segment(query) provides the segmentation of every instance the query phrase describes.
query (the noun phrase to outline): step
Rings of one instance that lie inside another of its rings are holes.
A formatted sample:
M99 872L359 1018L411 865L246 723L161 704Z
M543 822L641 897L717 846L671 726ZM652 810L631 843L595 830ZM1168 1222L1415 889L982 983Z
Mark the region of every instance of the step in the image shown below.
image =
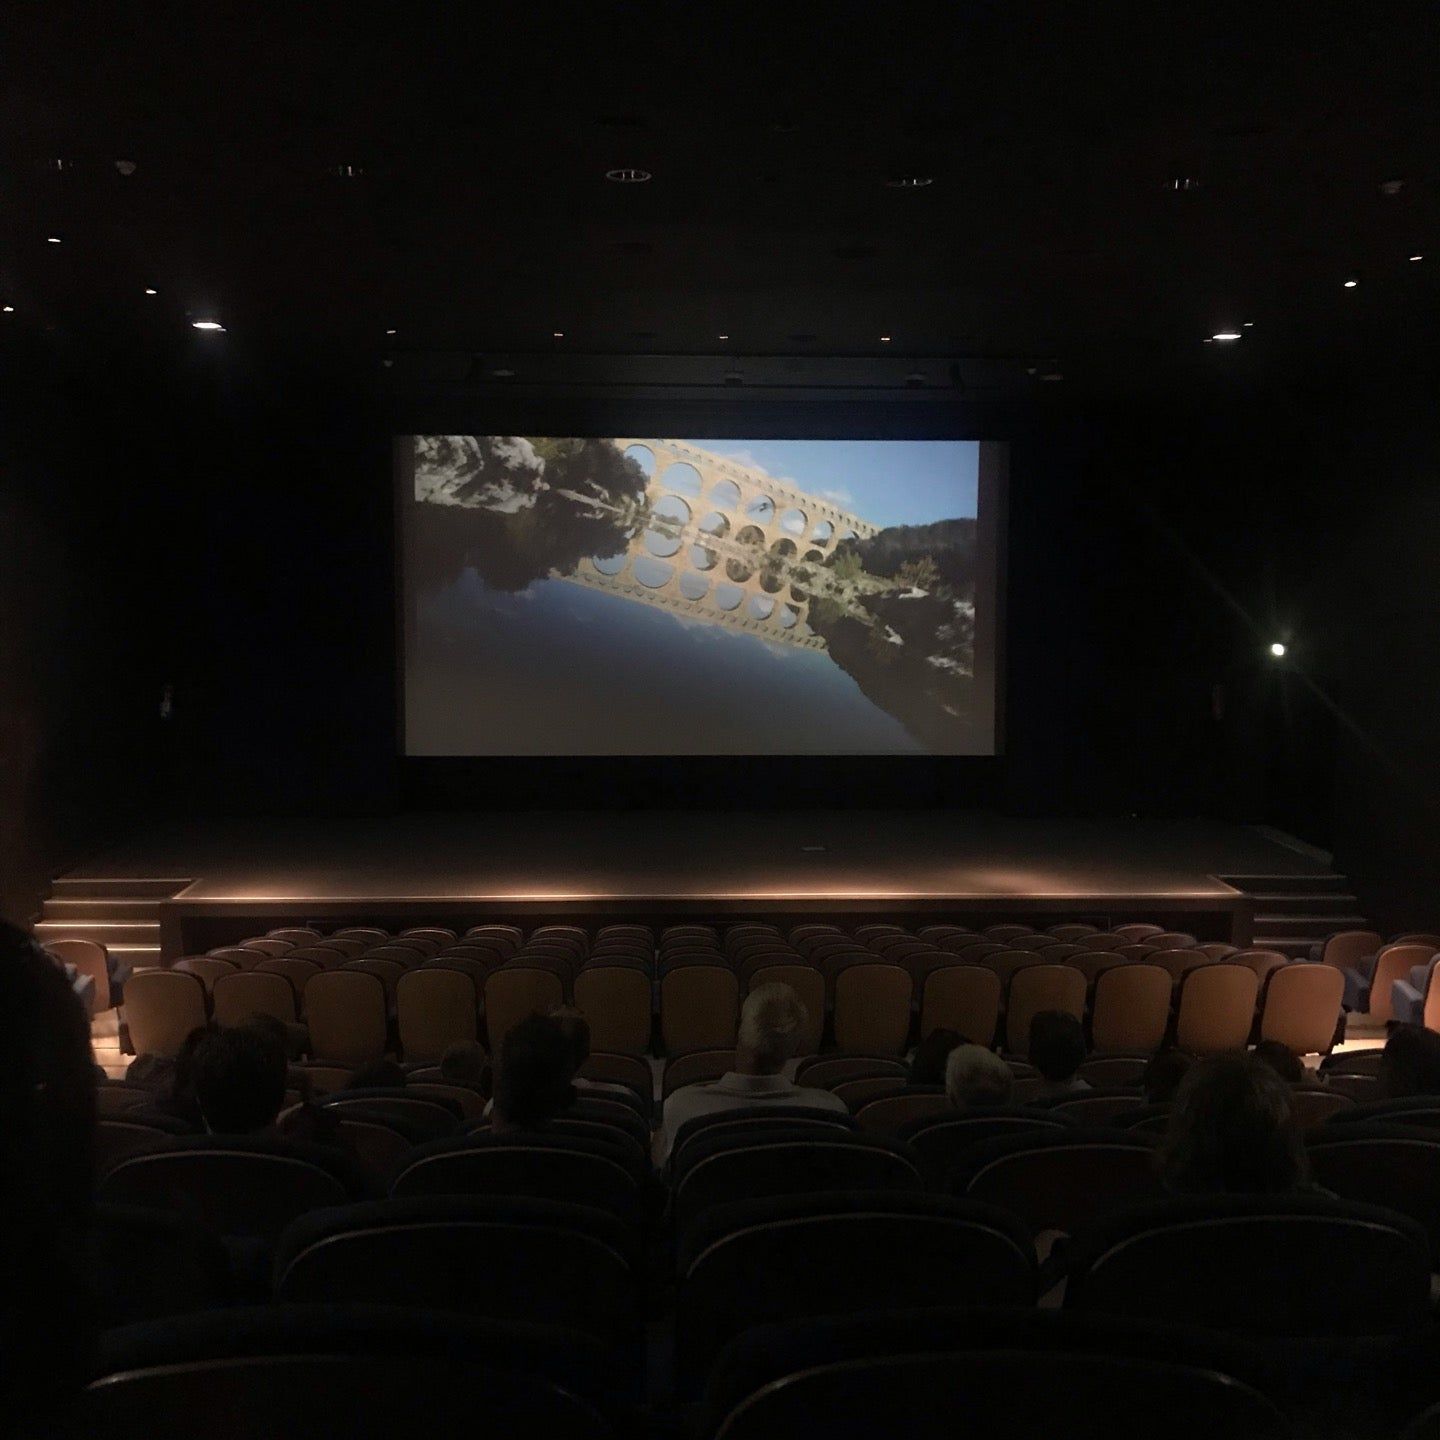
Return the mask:
M1222 874L1217 878L1248 893L1275 892L1316 894L1331 893L1348 887L1348 877L1342 874L1325 872L1310 874Z
M82 924L92 920L121 920L158 921L161 899L157 897L145 898L60 898L52 897L43 902L42 919L46 921L71 921Z
M96 920L85 922L67 920L42 920L34 926L35 937L43 943L48 940L69 939L86 939L100 942L111 948L119 946L158 946L160 938L159 921Z
M1307 958L1318 937L1302 935L1265 935L1256 933L1251 940L1251 948L1270 949L1298 958Z
M59 877L52 881L52 893L57 898L101 898L105 897L132 898L147 897L170 898L194 881L184 878L125 877L90 877L72 874Z
M1329 894L1299 893L1247 892L1259 907L1270 913L1297 911L1304 913L1328 913L1336 908L1347 909L1353 913L1360 903L1357 895L1342 893Z
M1254 934L1280 933L1293 936L1308 935L1315 939L1323 939L1341 930L1369 928L1367 920L1361 916L1350 914L1326 914L1260 913L1253 917Z

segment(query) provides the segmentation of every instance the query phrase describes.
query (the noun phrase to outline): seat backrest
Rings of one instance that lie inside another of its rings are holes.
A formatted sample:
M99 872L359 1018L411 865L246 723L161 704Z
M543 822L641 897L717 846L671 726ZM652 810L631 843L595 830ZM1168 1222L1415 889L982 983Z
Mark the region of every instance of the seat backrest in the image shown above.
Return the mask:
M908 1086L889 1094L881 1094L854 1105L854 1112L858 1127L872 1133L896 1135L915 1122L933 1115L945 1114L954 1109L943 1087Z
M734 1141L750 1138L763 1139L768 1135L783 1132L793 1138L802 1138L807 1134L825 1137L837 1132L844 1134L856 1133L854 1118L845 1113L792 1106L773 1105L769 1107L740 1108L699 1115L683 1123L675 1132L670 1153L670 1164L678 1172L686 1168L686 1146L702 1137L722 1136Z
M1245 965L1220 961L1207 963L1188 972L1181 981L1176 1029L1176 1045L1196 1057L1242 1048L1247 1044L1254 1021L1258 983L1256 973Z
M682 1225L710 1206L759 1197L841 1190L919 1190L923 1186L917 1161L908 1148L890 1139L838 1131L822 1136L809 1129L797 1133L776 1128L763 1136L720 1134L698 1137L687 1145L683 1167L673 1167L673 1209L677 1223Z
M1316 1127L1305 1136L1314 1182L1340 1197L1400 1211L1423 1225L1429 1238L1432 1267L1440 1261L1440 1131L1405 1125L1374 1122Z
M1328 1052L1333 1043L1340 1014L1344 985L1343 973L1329 965L1293 962L1271 972L1267 979L1261 1011L1260 1034L1262 1039L1277 1040L1299 1055Z
M1118 964L1124 963L1123 958L1109 950L1086 949L1068 957L1065 962L1082 971L1089 985L1093 987L1100 974L1104 971Z
M890 1077L904 1083L909 1077L909 1067L900 1059L862 1055L825 1054L802 1060L796 1068L794 1079L797 1084L817 1089L830 1089L849 1080L882 1077Z
M1437 951L1427 943L1395 943L1383 947L1377 955L1369 989L1368 1012L1371 1020L1377 1024L1384 1024L1393 1020L1392 986L1395 981L1407 979L1412 968L1428 966Z
M485 1013L488 1045L492 1055L497 1055L505 1037L516 1024L534 1014L547 1014L564 1003L565 987L559 975L537 965L511 961L490 974L485 985Z
M878 1097L894 1094L909 1087L908 1075L881 1071L871 1073L832 1083L828 1089L852 1111Z
M299 1009L303 1014L303 1001L304 991L310 980L322 971L322 967L310 961L296 958L293 953L282 957L273 957L263 960L256 968L257 972L283 975L290 981L295 993Z
M1008 1051L1018 1055L1028 1055L1031 1022L1036 1014L1045 1011L1063 1011L1083 1021L1087 989L1086 978L1082 972L1068 965L1042 962L1017 971L1011 980L1007 996L1005 1025Z
M257 953L272 957L276 957L286 954L296 947L295 942L266 936L248 938L241 941L240 948L252 950Z
M999 1015L1002 989L998 975L989 967L956 962L929 971L924 981L920 1017L920 1035L922 1039L936 1029L953 1029L970 1042L988 1047L993 1043Z
M1000 922L986 927L984 933L987 938L998 943L1007 944L1020 936L1034 933L1033 927L1025 924L1010 922Z
M1048 927L1049 934L1063 941L1083 944L1091 937L1099 933L1099 926L1082 922L1063 922Z
M1322 962L1341 970L1357 968L1361 960L1378 952L1384 944L1383 937L1377 932L1362 929L1335 932L1325 940L1321 953Z
M238 972L216 979L213 990L214 1016L217 1023L226 1028L244 1024L255 1015L269 1015L289 1025L297 1021L298 1007L294 986L287 976L258 969Z
M1173 986L1177 987L1191 970L1212 963L1206 953L1197 949L1164 948L1150 950L1146 958L1146 963L1164 968L1171 977Z
M276 927L268 932L266 938L286 940L298 946L309 945L321 938L320 933L312 928L300 926Z
M375 975L342 967L316 976L307 987L306 1006L311 1052L316 1061L356 1068L384 1056L388 1041L386 993L382 981Z
M193 1133L192 1128L179 1118L141 1109L123 1115L101 1118L96 1122L94 1144L94 1172L97 1177L102 1177L124 1160L133 1155L165 1148L175 1137Z
M1095 1127L1076 1127L1068 1130L1037 1132L982 1141L962 1156L948 1179L954 1193L997 1206L1021 1218L1034 1234L1050 1231L1072 1234L1098 1217L1133 1204L1159 1199L1163 1195L1153 1139L1143 1134Z
M652 986L648 971L636 965L607 963L593 958L574 979L574 1002L584 1014L589 1026L592 1047L607 1053L642 1055L649 1051L652 1026Z
M95 1206L88 1258L93 1287L88 1298L99 1310L93 1317L102 1330L231 1304L234 1290L227 1253L219 1237L198 1223L176 1213L118 1205Z
M209 955L184 957L174 962L172 970L197 976L212 995L215 982L220 977L239 973L239 968L234 962Z
M178 1054L187 1036L195 1029L204 1027L208 1020L205 987L197 976L174 971L158 970L136 971L126 982L124 1012L134 1050L139 1055L150 1054L173 1058Z
M900 1131L899 1135L918 1157L929 1184L934 1187L942 1187L963 1155L980 1143L1001 1137L1067 1131L1072 1127L1068 1118L1051 1110L1018 1106L996 1106L939 1112L912 1122Z
M835 1044L838 1049L882 1055L900 1055L904 1051L910 1025L910 1009L913 983L906 969L887 961L873 960L846 965L834 978L834 1004L833 1025Z
M1068 1256L1067 1307L1239 1332L1298 1337L1381 1335L1412 1331L1426 1323L1429 1309L1429 1241L1419 1225L1394 1211L1326 1197L1223 1195L1169 1200L1105 1218L1074 1237Z
M407 1085L399 1088L360 1088L335 1091L324 1097L322 1104L327 1112L343 1117L350 1114L370 1116L384 1122L398 1124L416 1142L444 1137L457 1131L462 1122L462 1105L456 1100L423 1094Z
M801 1056L815 1055L819 1050L824 1031L826 1012L825 980L820 971L805 963L797 956L793 960L773 959L750 966L743 980L746 993L762 984L783 983L792 989L805 1007L806 1019L795 1053Z
M73 966L78 973L90 977L94 986L94 1009L96 1013L112 1008L111 988L109 978L109 957L107 948L98 941L80 938L51 940L44 943L46 951L63 963Z
M690 1084L703 1083L718 1079L735 1067L736 1051L732 1049L707 1049L669 1058L665 1061L662 1076L662 1099L667 1098L676 1090Z
M1112 927L1111 934L1121 938L1126 945L1147 940L1164 933L1164 927L1151 923L1133 922Z
M1352 1110L1357 1103L1354 1098L1337 1089L1313 1084L1297 1084L1291 1087L1292 1108L1297 1122L1301 1128L1307 1130L1322 1125L1334 1116Z
M721 961L713 963L683 964L664 973L659 983L661 1041L665 1055L678 1056L693 1051L718 1049L734 1045L738 1021L739 987L735 973Z
M1050 1103L1048 1108L1080 1126L1106 1126L1133 1113L1145 1103L1144 1096L1137 1086L1076 1091Z
M359 958L374 942L373 938L362 938L342 932L336 932L315 943L321 947L335 951L345 958Z
M106 1202L182 1211L225 1236L252 1237L271 1245L288 1223L307 1210L346 1203L349 1197L340 1181L298 1147L262 1146L255 1142L207 1136L176 1141L164 1150L132 1156L112 1170L100 1181L99 1198Z
M1145 1070L1150 1058L1149 1053L1095 1053L1083 1062L1076 1074L1092 1086L1107 1088L1138 1088L1142 1083Z
M1041 952L1058 945L1064 944L1064 941L1048 932L1030 932L1013 937L1008 943L1015 948Z
M970 1303L979 1306L1023 1306L1033 1304L1038 1280L1031 1236L1012 1217L984 1206L934 1195L888 1192L787 1195L721 1207L703 1213L679 1236L676 1347L682 1392L694 1391L723 1347L745 1328L797 1319L863 1311L884 1295L886 1308Z
M478 999L474 982L469 975L454 969L423 966L402 976L396 985L396 1020L401 1051L407 1061L437 1061L451 1045L476 1040Z
M1260 948L1241 949L1228 957L1229 963L1244 964L1254 971L1262 985L1271 971L1288 963L1288 957L1282 952Z
M336 968L349 957L328 943L299 946L283 959L295 961L308 961L323 970Z
M1165 968L1142 962L1126 962L1104 970L1096 978L1092 1011L1092 1040L1096 1050L1156 1051L1164 1041L1169 1020L1173 981Z

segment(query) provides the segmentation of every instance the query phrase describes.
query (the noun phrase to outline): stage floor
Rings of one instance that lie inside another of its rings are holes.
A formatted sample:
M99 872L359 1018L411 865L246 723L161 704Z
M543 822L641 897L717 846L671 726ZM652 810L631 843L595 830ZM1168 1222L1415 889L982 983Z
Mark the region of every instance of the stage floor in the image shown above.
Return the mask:
M511 914L581 917L728 914L998 916L1013 913L1210 918L1209 933L1248 940L1249 898L1220 875L1304 876L1325 872L1319 862L1248 827L1201 821L1040 820L938 812L635 813L410 814L378 819L234 820L176 823L145 831L68 878L111 882L159 878L175 882L161 910L166 958L220 931L203 921L355 920L362 916L451 920Z

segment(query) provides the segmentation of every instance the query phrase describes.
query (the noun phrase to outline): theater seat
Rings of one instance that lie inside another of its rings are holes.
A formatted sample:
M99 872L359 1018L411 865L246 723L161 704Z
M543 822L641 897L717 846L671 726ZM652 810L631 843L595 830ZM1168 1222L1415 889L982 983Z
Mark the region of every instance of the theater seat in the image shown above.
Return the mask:
M862 1310L882 1296L889 1305L1028 1305L1036 1299L1037 1273L1032 1237L1020 1221L991 1207L929 1194L829 1192L740 1202L708 1209L680 1234L677 1255L677 1363L684 1388L694 1390L725 1343L751 1325Z
M1142 1319L1169 1320L1258 1335L1300 1337L1381 1335L1416 1331L1429 1322L1429 1239L1418 1223L1392 1210L1326 1197L1224 1195L1172 1199L1105 1218L1074 1236L1068 1259L1066 1307Z
M208 1019L206 989L198 977L178 972L157 969L137 972L130 977L125 990L124 1016L134 1054L175 1058L192 1030L205 1027Z
M995 1107L968 1107L964 1110L930 1116L914 1121L899 1132L898 1138L907 1143L919 1161L928 1184L941 1189L961 1156L979 1143L1004 1136L1068 1131L1072 1124L1063 1114L1039 1107L999 1106Z
M459 1314L369 1306L282 1306L213 1311L121 1329L105 1336L97 1378L82 1397L72 1434L119 1440L193 1440L200 1429L209 1440L313 1440L343 1436L359 1440L429 1440L442 1435L502 1435L528 1440L601 1440L614 1434L589 1394L609 1404L609 1388L599 1345L569 1330L481 1322Z
M120 1205L96 1205L88 1250L98 1328L105 1329L228 1304L232 1300L233 1286L226 1252L218 1236L210 1228L175 1212Z
M1343 1198L1389 1208L1412 1217L1425 1228L1430 1240L1432 1266L1440 1271L1440 1130L1403 1125L1371 1122L1319 1126L1305 1137L1315 1182Z

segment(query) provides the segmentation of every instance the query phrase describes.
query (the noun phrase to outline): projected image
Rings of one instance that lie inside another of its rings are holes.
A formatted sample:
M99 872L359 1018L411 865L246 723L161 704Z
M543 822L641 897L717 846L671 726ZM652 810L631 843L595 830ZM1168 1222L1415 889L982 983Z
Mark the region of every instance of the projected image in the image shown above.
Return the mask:
M655 754L990 753L994 746L991 665L977 666L977 608L994 602L980 591L979 515L981 446L976 442L751 441L431 435L402 437L396 451L405 501L406 747L411 754Z

